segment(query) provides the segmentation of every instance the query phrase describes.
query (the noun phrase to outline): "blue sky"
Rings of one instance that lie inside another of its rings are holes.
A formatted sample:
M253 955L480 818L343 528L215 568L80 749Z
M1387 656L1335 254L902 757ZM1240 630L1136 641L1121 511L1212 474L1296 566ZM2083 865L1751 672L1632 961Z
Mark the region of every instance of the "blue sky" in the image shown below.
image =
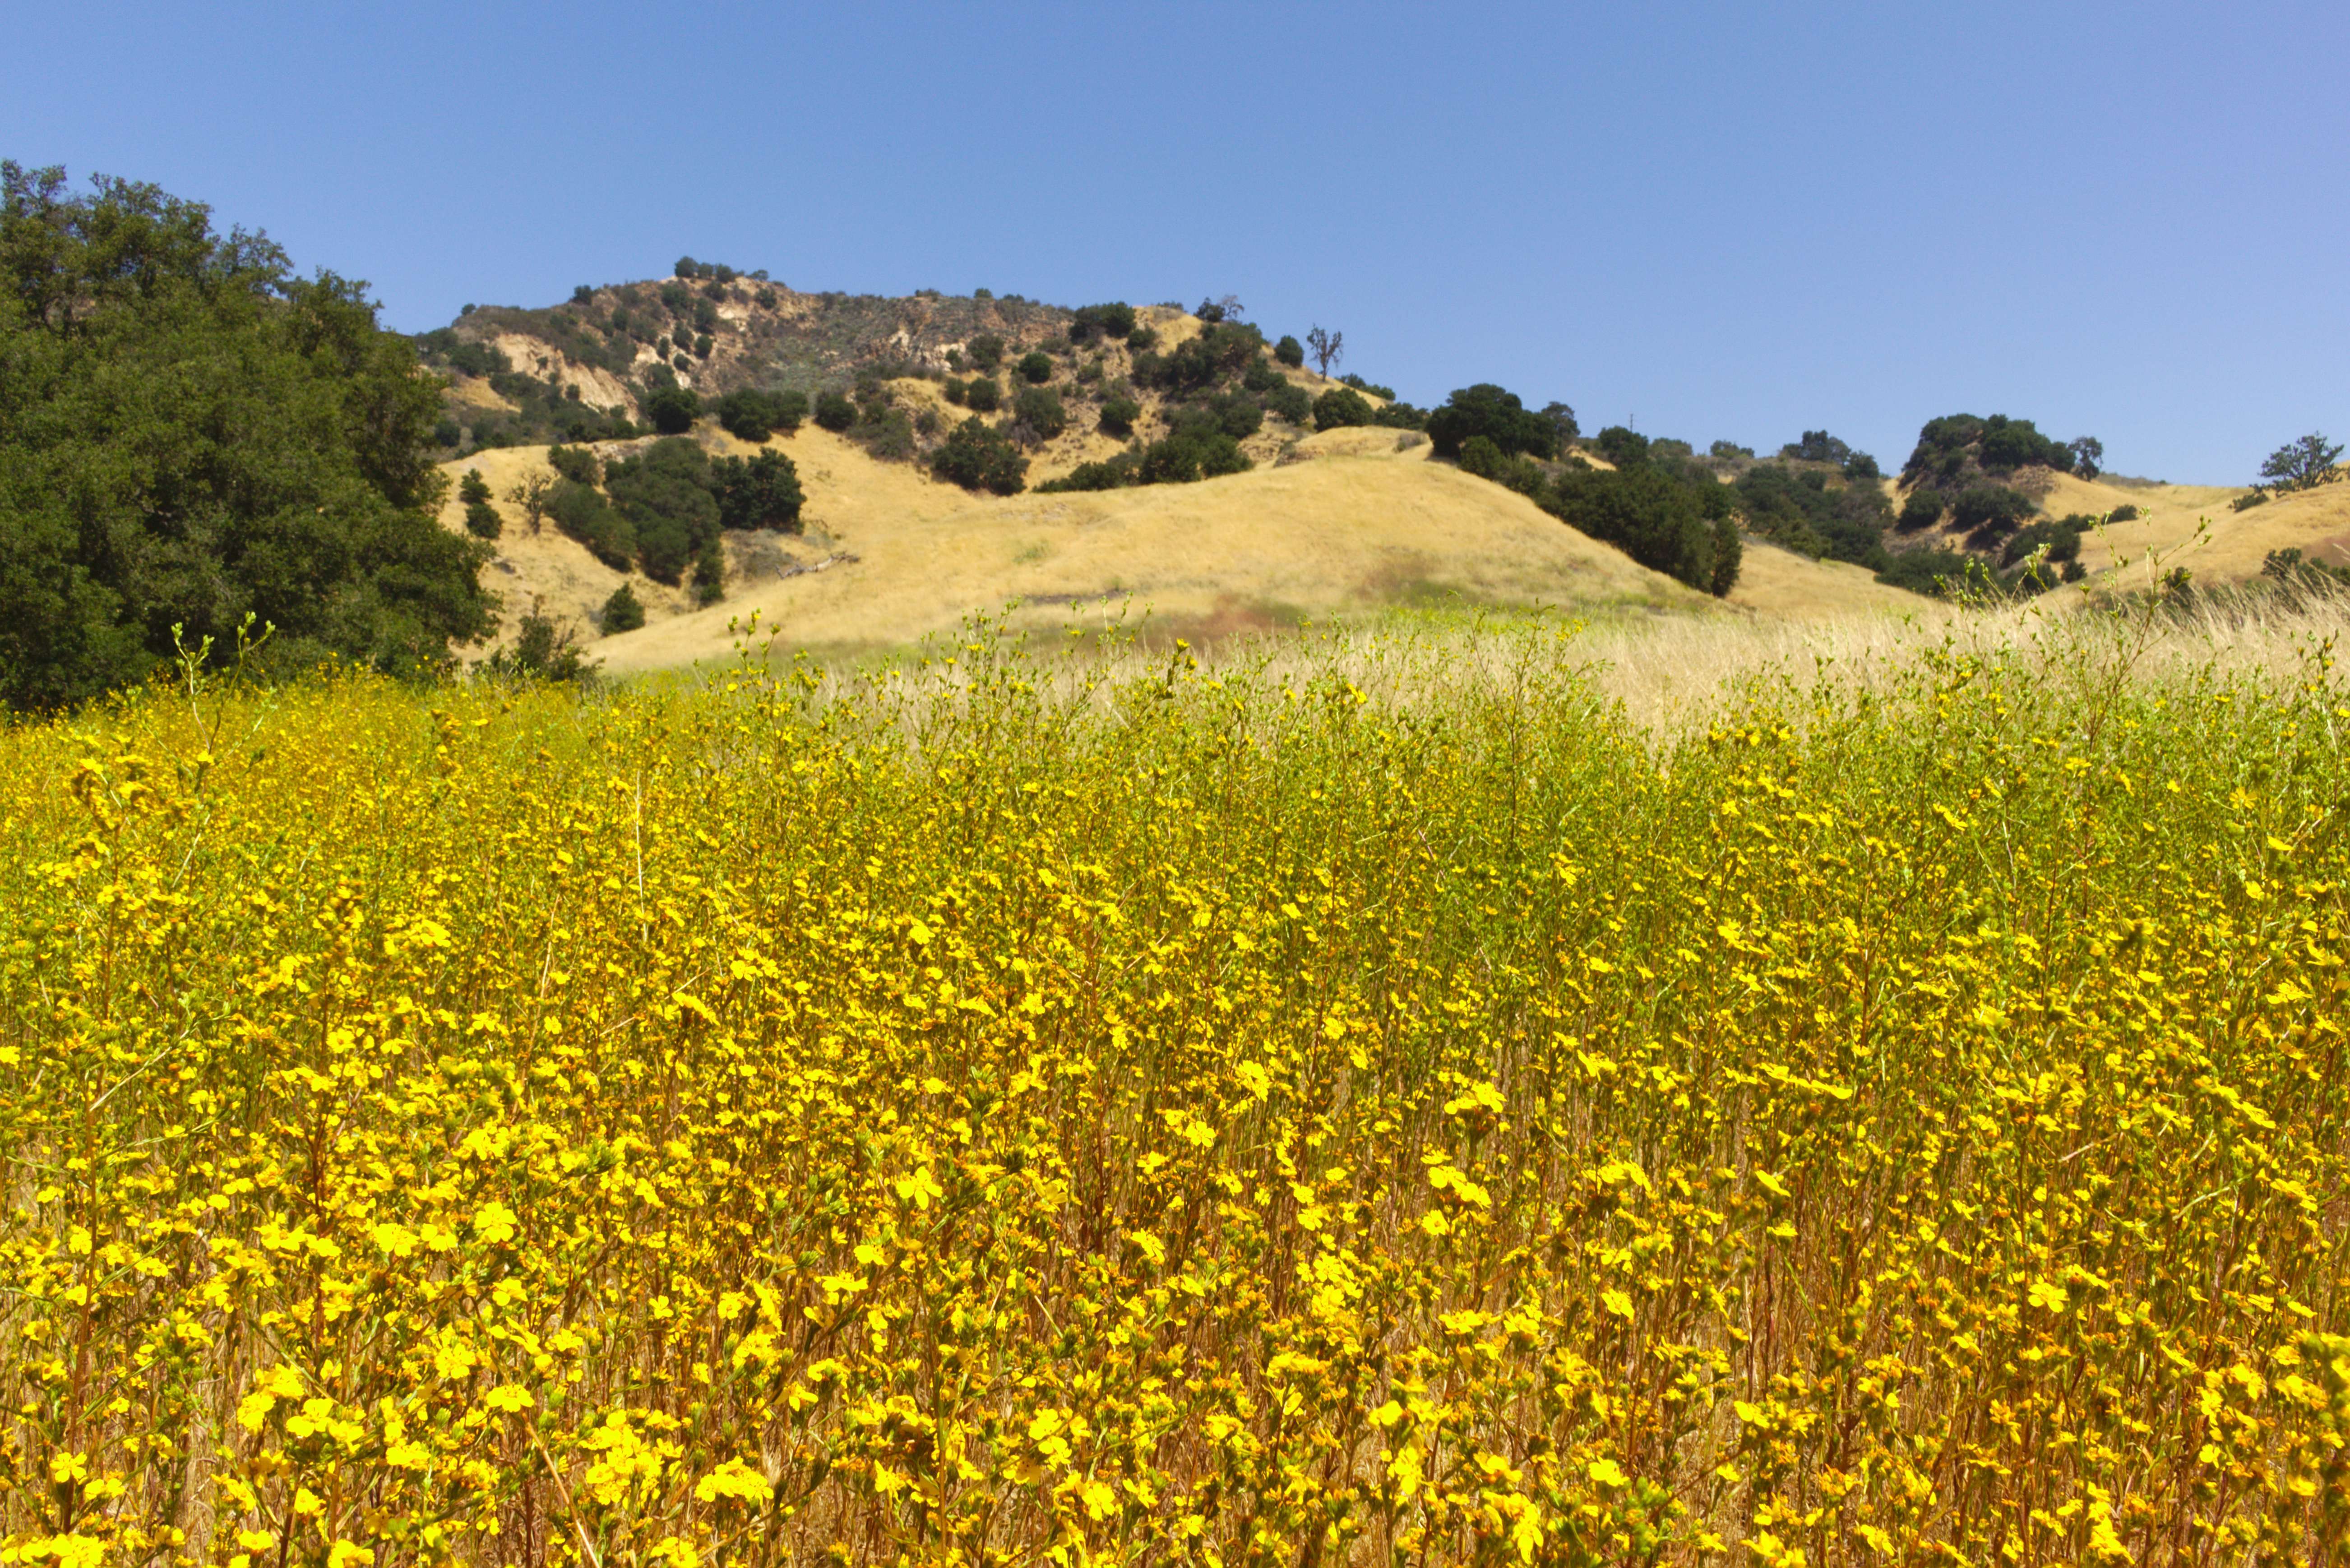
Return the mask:
M1475 379L1573 404L1586 423L1769 448L1822 426L1898 464L1924 419L1958 410L2034 418L2054 435L2097 434L2118 471L2182 481L2245 483L2271 448L2310 429L2350 434L2344 366L2350 109L2335 64L2350 48L2350 5L2174 4L1032 5L128 5L84 0L16 13L0 83L0 156L154 181L285 243L299 264L369 278L393 326L438 326L466 302L549 304L576 285L658 275L682 252L820 290L996 289L1066 304L1239 295L1269 332L1343 329L1350 368L1424 404Z

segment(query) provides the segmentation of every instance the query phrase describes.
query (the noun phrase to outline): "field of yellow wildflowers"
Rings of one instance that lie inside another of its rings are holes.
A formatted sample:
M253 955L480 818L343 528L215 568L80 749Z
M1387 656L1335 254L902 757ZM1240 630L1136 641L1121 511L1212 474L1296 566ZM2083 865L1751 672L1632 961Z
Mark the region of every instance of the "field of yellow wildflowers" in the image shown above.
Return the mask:
M1409 652L1360 642L1267 660L1062 666L978 637L925 671L847 684L759 666L697 689L417 691L356 678L250 691L194 682L0 732L0 1143L10 1161L0 1251L0 1562L62 1564L731 1563L2164 1563L2325 1561L2350 1526L2350 1088L2344 1069L2345 701L2317 659L2298 679L1932 648L1868 691L1758 681L1690 733L1644 732L1533 632L1480 665L1414 682Z

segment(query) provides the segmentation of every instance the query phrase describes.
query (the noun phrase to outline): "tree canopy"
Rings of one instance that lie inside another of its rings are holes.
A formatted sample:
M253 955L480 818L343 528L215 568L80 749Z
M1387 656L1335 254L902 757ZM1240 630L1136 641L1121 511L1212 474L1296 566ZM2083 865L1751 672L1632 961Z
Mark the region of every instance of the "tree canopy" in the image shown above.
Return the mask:
M296 278L283 251L260 234L213 233L209 208L138 182L99 178L87 195L69 194L62 170L31 171L0 162L0 702L34 708L69 704L143 677L173 652L174 637L230 639L248 615L276 628L270 649L281 662L337 657L390 671L421 670L492 629L494 603L476 576L488 551L436 522L444 483L427 453L439 413L438 387L420 372L408 340L380 329L364 285L327 272Z
M1562 426L1558 419L1526 410L1519 397L1496 385L1482 383L1452 391L1444 406L1430 412L1426 429L1437 456L1456 459L1464 442L1472 436L1485 436L1500 452L1548 459L1556 455Z

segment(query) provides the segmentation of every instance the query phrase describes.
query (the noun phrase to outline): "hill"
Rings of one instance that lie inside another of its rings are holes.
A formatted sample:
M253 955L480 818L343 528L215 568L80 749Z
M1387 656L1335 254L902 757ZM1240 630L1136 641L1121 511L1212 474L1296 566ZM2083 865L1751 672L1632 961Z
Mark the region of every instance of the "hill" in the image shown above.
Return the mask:
M1298 439L1280 462L1203 483L1070 493L972 494L904 463L878 460L851 439L809 426L772 444L793 456L806 494L801 535L729 533L726 597L704 608L689 589L613 570L550 524L535 535L509 522L485 579L507 598L509 628L535 601L616 673L681 665L726 654L732 624L756 613L787 645L848 651L899 648L1019 600L1016 628L1058 627L1078 604L1146 607L1163 633L1205 639L1247 628L1393 608L1541 610L1587 617L1672 614L1822 618L1918 608L1917 597L1877 583L1860 567L1810 560L1756 541L1727 607L1565 526L1519 494L1427 458L1429 446L1394 430L1347 427ZM498 493L546 464L544 447L483 452L448 465L452 473L477 468ZM597 611L624 581L649 611L643 628L598 640ZM705 426L693 438L715 456L745 455L758 449ZM444 526L462 529L463 508L453 498L443 509ZM650 444L641 440L598 446L614 457Z

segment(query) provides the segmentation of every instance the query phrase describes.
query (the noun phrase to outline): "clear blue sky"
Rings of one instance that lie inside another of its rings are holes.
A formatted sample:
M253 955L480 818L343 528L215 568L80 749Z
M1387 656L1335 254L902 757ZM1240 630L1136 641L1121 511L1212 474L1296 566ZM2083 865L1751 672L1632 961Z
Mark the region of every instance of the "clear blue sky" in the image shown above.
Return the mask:
M2350 438L2345 365L2350 5L2320 3L1374 5L133 5L83 0L14 12L0 83L0 156L154 181L285 243L299 264L369 278L396 327L441 325L464 302L549 304L577 284L655 275L683 252L819 290L995 289L1065 304L1238 294L1269 332L1342 328L1351 368L1425 404L1474 379L1573 404L1586 423L1770 448L1822 426L1898 464L1925 418L1957 410L2032 417L2056 437L2098 434L2119 471L2183 481L2243 483L2272 447L2313 428Z

